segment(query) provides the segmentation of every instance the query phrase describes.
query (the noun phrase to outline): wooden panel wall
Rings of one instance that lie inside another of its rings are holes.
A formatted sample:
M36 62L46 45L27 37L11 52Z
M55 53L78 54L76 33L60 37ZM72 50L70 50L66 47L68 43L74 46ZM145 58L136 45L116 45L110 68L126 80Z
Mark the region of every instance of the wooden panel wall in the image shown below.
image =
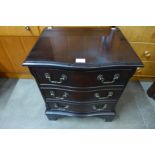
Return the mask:
M152 78L150 79L155 78L155 26L122 26L124 27L119 27L131 45L144 64L144 68L138 68L137 71L134 76L139 79L142 78Z
M37 40L39 35L40 35L39 27L31 27L17 26L18 27L12 26L14 27L6 26L7 27L2 26L1 28L0 26L0 77L7 77L24 78L28 78L32 77L27 67L23 67L22 64L26 57Z
M40 27L34 26L0 26L0 36L39 36L40 33L39 28Z

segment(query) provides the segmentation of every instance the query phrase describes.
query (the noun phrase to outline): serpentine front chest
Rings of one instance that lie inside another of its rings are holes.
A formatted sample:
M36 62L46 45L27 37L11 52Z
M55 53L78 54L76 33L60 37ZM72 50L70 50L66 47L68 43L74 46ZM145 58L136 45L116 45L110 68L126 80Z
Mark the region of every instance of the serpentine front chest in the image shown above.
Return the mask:
M126 39L118 28L96 27L54 27L51 29L46 28L43 32L28 56L23 65L28 66L30 71L35 78L46 105L46 115L50 120L54 120L60 117L66 116L87 117L98 116L103 118L107 121L112 121L115 116L115 107L128 81L132 76L138 67L144 66Z

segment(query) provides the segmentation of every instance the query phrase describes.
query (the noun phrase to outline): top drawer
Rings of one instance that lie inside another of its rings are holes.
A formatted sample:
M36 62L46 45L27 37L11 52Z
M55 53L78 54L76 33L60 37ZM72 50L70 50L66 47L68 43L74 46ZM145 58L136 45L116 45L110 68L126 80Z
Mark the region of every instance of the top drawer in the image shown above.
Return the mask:
M123 27L119 27L127 39L132 42L150 42L155 43L155 26L121 26Z
M39 36L39 30L37 26L0 26L0 36Z
M41 86L42 85L56 85L68 87L68 86L73 87L83 87L81 88L88 87L95 87L100 86L100 87L108 85L125 85L128 80L132 75L134 72L134 70L132 69L111 69L96 71L70 71L64 70L46 69L40 69L33 68L31 71Z

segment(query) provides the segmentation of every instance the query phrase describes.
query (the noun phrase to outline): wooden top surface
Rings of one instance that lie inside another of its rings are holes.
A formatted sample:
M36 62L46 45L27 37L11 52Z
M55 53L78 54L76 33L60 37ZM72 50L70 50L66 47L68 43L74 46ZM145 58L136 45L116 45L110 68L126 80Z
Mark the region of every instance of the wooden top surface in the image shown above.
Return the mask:
M51 29L45 29L42 33L40 37L28 56L23 65L30 66L38 66L38 65L58 67L73 68L92 68L113 67L122 66L127 67L131 66L135 67L139 66L143 66L143 65L138 57L121 32L118 28L98 27L55 27ZM79 62L82 61L83 63Z

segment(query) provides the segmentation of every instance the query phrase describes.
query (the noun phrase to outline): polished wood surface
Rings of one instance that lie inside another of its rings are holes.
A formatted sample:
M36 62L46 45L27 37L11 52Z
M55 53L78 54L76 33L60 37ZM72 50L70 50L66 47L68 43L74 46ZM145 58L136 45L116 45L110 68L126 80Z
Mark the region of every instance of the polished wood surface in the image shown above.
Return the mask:
M134 69L120 69L116 68L112 69L106 69L91 71L73 71L61 70L45 68L36 68L36 67L31 69L31 73L36 77L38 81L41 86L48 86L56 84L51 82L52 81L60 81L60 79L64 74L66 77L66 79L61 82L63 83L57 84L57 85L65 87L75 87L79 88L98 87L108 86L109 88L109 83L112 85L117 85L124 86L127 82L130 76L134 73ZM105 79L102 82L99 78L100 77ZM49 78L46 77L47 73L49 76ZM92 78L88 78L88 76L90 77Z
M52 29L54 27L52 26L39 26L39 29L40 33L46 28ZM66 27L64 28L69 27L78 27L76 26L53 26L58 28L62 27ZM77 26L80 27L86 27L88 28L93 27L97 27L95 26ZM103 26L101 27L108 28L113 27L111 26Z
M55 28L51 29L45 29L41 36L29 55L24 64L29 66L38 65L42 63L42 62L46 62L46 66L58 66L62 65L67 68L75 67L80 68L91 68L117 66L143 66L143 65L129 44L118 29L114 28L94 27L87 28L89 27L80 28L72 27L74 28L69 27L65 28L59 27L61 28ZM85 59L86 63L76 63L77 58Z
M0 36L39 36L40 32L39 34L39 28L36 26L0 26Z
M122 31L124 35L130 43L133 48L136 52L139 57L142 61L155 61L155 57L154 44L155 44L154 39L155 27L151 26L152 27L144 26L123 26L119 27ZM26 26L0 26L0 37L4 36L11 37L19 37L20 41L21 42L17 41L16 46L22 47L25 52L19 52L24 56L28 55L28 54L36 41L38 36L40 35L45 26L29 26L30 29L26 29ZM18 61L19 66L16 68L14 63L14 56L18 57L18 51L14 51L14 53L13 57L6 52L4 48L0 44L0 57L1 55L0 61L1 65L0 67L0 71L2 76L7 75L3 77L23 77L27 78L31 77L31 74L30 74L27 69L27 73L26 73L22 71L21 73L22 68L20 63ZM148 80L155 76L154 72L150 73L151 77L147 76L149 75L143 75L143 78L148 78ZM135 77L141 79L142 77L136 74ZM11 45L9 46L15 46L13 45L9 44ZM15 72L18 70L18 73ZM14 42L11 43L14 44ZM21 74L20 76L18 75Z
M110 112L112 108L114 111L115 103L116 102L97 102L96 104L96 102L89 104L84 104L82 109L80 104L67 103L69 102L64 103L64 104L60 102L56 101L54 102L48 101L47 103L47 107L49 110L50 111L60 111L61 109L65 109L64 111L70 112L73 113L89 113L98 112L96 111L101 112L105 112L109 111Z
M100 116L108 121L112 121L115 115L115 107L128 81L135 71L137 67L143 67L143 65L138 57L119 29L115 28L106 27L55 27L53 28L44 30L25 61L23 65L28 66L37 83L45 102L46 108L46 114L49 119L55 119L62 116L76 116L80 117L93 116ZM77 62L77 58L81 60L85 60L83 63Z
M41 88L46 100L57 100L57 98L63 98L61 97L65 94L63 93L67 93L67 96L60 100L63 101L70 101L79 102L83 104L86 102L92 103L90 102L95 101L117 101L119 98L123 90L122 88L102 88L95 90L97 89L81 90L77 90L58 88L59 87L53 88L55 87L49 88L44 88L46 87L42 88ZM113 94L110 96L108 96L110 92L111 93ZM96 94L100 96L100 97L95 96Z

